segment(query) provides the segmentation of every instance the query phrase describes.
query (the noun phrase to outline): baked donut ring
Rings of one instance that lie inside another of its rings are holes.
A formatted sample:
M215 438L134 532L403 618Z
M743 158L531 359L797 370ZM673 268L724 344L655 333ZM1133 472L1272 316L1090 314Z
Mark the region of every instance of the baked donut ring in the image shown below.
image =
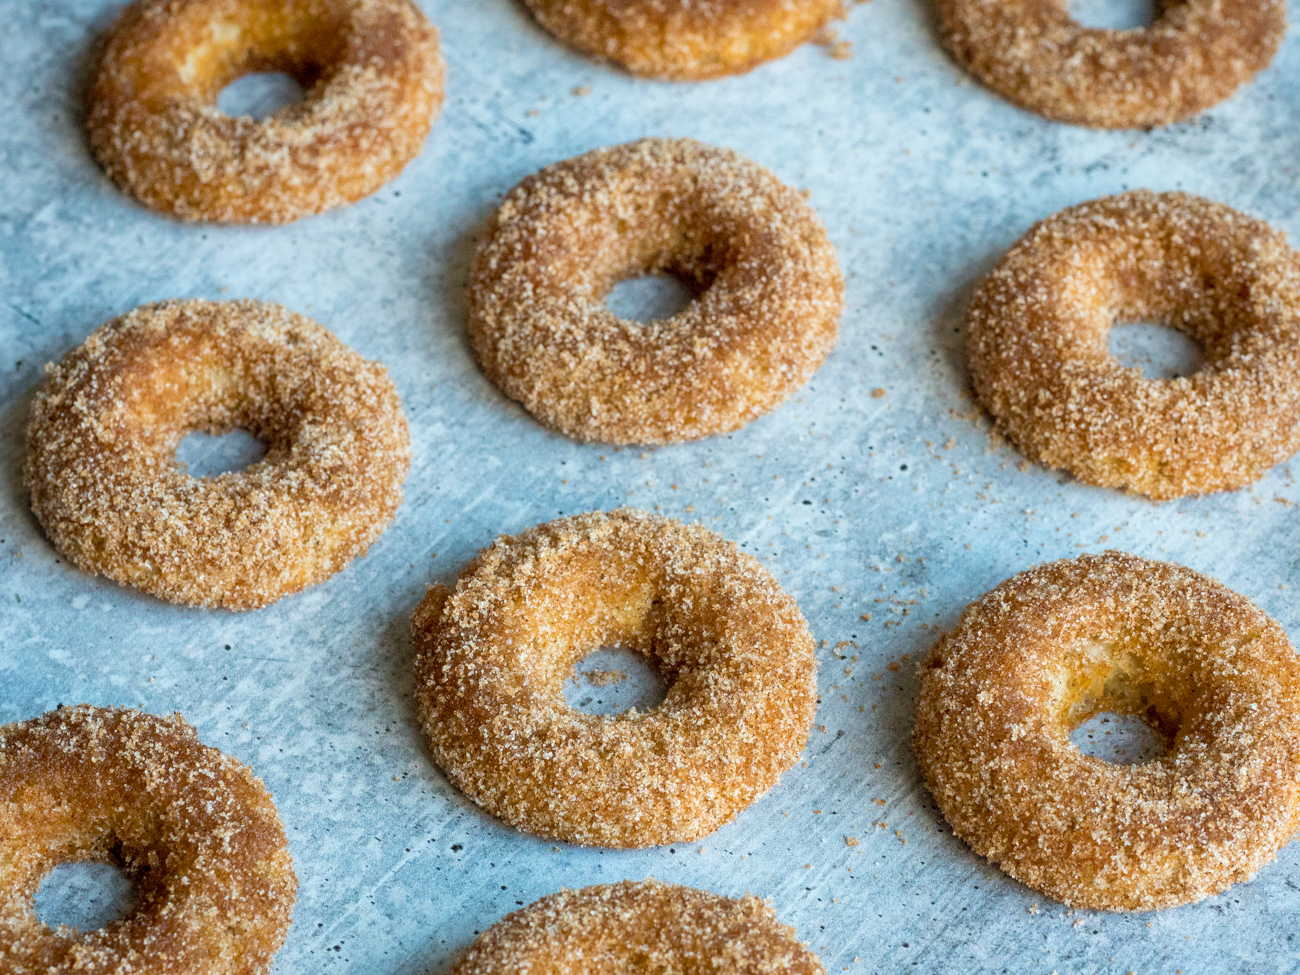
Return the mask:
M1252 482L1300 449L1300 257L1266 224L1218 204L1182 194L1137 191L1076 206L1043 220L1013 247L979 288L966 317L969 362L975 389L1001 429L1030 457L1044 466L1065 468L1089 484L1128 489L1158 499L1233 489ZM1108 352L1107 333L1114 321L1158 320L1201 343L1206 365L1190 377L1163 380L1147 379L1138 368L1122 367Z
M1139 30L1086 29L1071 18L1066 0L936 0L944 43L957 62L985 84L1025 108L1057 121L1114 129L1164 125L1180 121L1222 102L1270 64L1286 31L1286 0L1167 0L1154 24Z
M784 56L808 40L833 19L844 15L843 0L524 0L540 24L561 41L581 51L615 61L639 75L676 80L700 80L746 72L764 62Z
M132 710L77 706L0 728L0 969L9 975L169 973L173 975L264 975L287 935L297 888L284 830L269 792L246 766L200 743L193 728L178 715L164 719ZM59 864L74 861L110 862L122 868L137 886L136 907L123 918L94 931L47 927L34 913L33 898L44 877Z
M434 587L415 612L416 690L422 724L436 760L454 784L485 809L523 831L582 844L629 848L689 841L713 832L771 788L798 759L808 736L817 700L815 651L808 627L796 604L756 560L705 529L631 510L564 518L497 541L463 571L453 592ZM592 651L613 644L642 653L661 669L669 684L663 703L649 711L607 716L582 713L567 705L562 688L575 663Z
M35 400L27 433L26 479L35 515L56 547L77 565L173 602L231 609L254 609L328 578L374 543L398 509L410 457L409 432L396 390L382 365L364 360L317 323L275 304L248 300L220 302L192 300L146 305L103 326L54 366ZM173 455L189 431L224 432L246 429L268 444L266 457L242 470L201 478L190 477Z
M551 166L523 180L506 197L476 257L469 290L469 337L486 377L545 424L575 438L623 444L677 442L734 430L781 404L810 378L835 343L844 285L835 252L819 219L799 194L762 167L731 152L688 140L649 139L589 153ZM694 285L699 297L672 318L642 323L617 318L603 303L607 293L621 279L656 273L671 273Z
M124 11L109 32L90 90L88 120L91 147L101 166L118 185L148 207L188 220L283 223L359 200L393 179L419 151L442 103L444 69L436 30L410 0L138 0ZM221 89L245 73L283 70L307 88L305 99L264 119L225 116L216 106Z
M590 886L576 891L563 889L505 917L479 936L455 966L450 975L499 975L504 972L633 973L736 975L823 975L824 970L818 957L798 940L794 929L780 922L769 904L752 895L736 900L700 890L651 880Z
M1040 566L1013 577L967 608L956 628L939 640L922 669L914 742L925 780L954 832L1012 877L1070 906L1109 910L1149 910L1194 902L1250 878L1288 842L1300 823L1300 663L1282 628L1250 601L1193 570L1110 551ZM1167 753L1143 764L1121 765L1084 755L1070 740L1071 730L1100 711L1146 718L1168 743Z

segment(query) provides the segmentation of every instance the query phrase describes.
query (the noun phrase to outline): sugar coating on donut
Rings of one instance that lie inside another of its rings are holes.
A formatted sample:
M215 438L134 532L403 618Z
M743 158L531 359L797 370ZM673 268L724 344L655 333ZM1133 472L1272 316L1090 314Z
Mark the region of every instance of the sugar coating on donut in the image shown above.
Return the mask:
M59 550L81 567L178 603L235 609L255 608L326 579L369 548L399 508L410 459L409 431L396 390L382 365L362 359L318 323L275 304L248 300L221 302L190 300L146 305L106 324L55 365L35 398L27 432L26 482L37 519ZM189 431L224 433L245 428L267 443L266 458L240 471L193 478L175 459L175 448Z
M783 56L807 41L833 19L846 15L843 0L646 0L630 4L624 0L525 0L537 20L558 39L580 50L618 62L635 74L675 80L699 80L746 72L764 62Z
M843 281L835 252L818 217L799 194L762 167L731 152L686 139L649 139L589 153L551 166L525 179L507 195L478 251L469 286L469 336L487 378L545 424L576 438L616 443L675 443L733 430L783 403L810 378L835 343L843 297ZM640 323L617 318L603 300L619 280L649 273L672 273L696 288L697 299L672 318Z
M1007 253L977 291L965 320L969 360L975 390L1000 427L1029 457L1047 466L1065 468L1090 484L1124 488L1158 499L1234 489L1250 483L1300 449L1300 256L1268 224L1209 201L1177 193L1136 191L1076 206L1043 220ZM1139 369L1121 366L1108 352L1107 335L1113 322L1160 321L1198 341L1206 354L1203 368L1191 376L1169 380L1147 379Z
M564 518L497 541L463 571L453 591L434 587L413 619L419 713L435 759L456 786L491 813L527 832L589 845L639 847L694 839L714 831L767 791L798 760L812 722L817 699L815 649L799 607L755 559L705 529L629 510ZM566 704L562 685L587 652L615 645L645 654L669 681L665 700L653 710L609 716L581 713Z
M1286 31L1286 0L1183 0L1167 3L1154 23L1142 29L1110 30L1086 28L1069 17L1068 4L1059 0L937 0L943 41L957 62L990 87L1024 107L1058 121L1114 129L1172 124L1219 104L1269 65Z
M924 779L955 833L1014 878L1071 906L1110 910L1149 910L1194 902L1250 878L1285 846L1300 823L1300 660L1279 625L1243 596L1190 569L1116 552L1042 565L1013 577L968 607L957 626L937 643L922 669L914 742ZM1144 717L1168 744L1166 753L1143 764L1121 765L1084 755L1070 739L1071 730L1100 711Z
M693 888L667 884L650 879L559 891L505 917L479 936L452 970L452 975L497 975L502 972L653 972L659 975L687 975L701 970L701 960L707 960L707 971L716 975L824 975L820 959L797 939L795 930L779 921L769 903L749 895L736 900Z
M157 717L136 711L80 705L0 728L0 969L8 975L36 975L73 971L90 975L265 975L289 928L297 885L282 826L269 792L246 766L199 742L195 730L179 716ZM33 914L33 896L48 872L60 863L86 860L116 863L136 883L136 907L124 920L93 931L47 927Z
M87 121L93 152L111 179L147 206L187 220L282 223L354 202L391 181L420 150L444 98L444 68L436 30L411 0L290 0L272 5L244 0L138 0L121 14L107 35L90 91ZM226 116L216 105L221 89L244 73L282 69L305 86L305 98L263 119Z

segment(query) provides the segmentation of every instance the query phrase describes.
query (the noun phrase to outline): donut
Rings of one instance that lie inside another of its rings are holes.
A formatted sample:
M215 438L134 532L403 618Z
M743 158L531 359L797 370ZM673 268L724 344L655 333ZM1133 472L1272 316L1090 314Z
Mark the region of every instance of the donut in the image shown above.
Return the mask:
M559 40L581 51L619 63L634 74L673 80L700 80L747 72L761 63L784 56L807 41L832 20L844 16L844 0L616 0L524 0L539 23Z
M402 501L401 487L410 462L409 432L396 390L382 365L364 360L317 323L275 304L248 300L221 302L190 300L145 305L102 326L49 371L35 399L27 432L26 482L36 517L55 546L76 565L175 603L240 610L260 607L331 576L378 539ZM224 432L246 428L268 446L266 457L243 470L195 479L174 459L177 446L189 431Z
M1254 481L1300 449L1300 259L1281 235L1263 223L1221 205L1183 194L1136 191L1076 206L1042 221L1009 251L979 288L965 319L969 360L975 390L1003 433L1038 464L1067 470L1089 484L1127 489L1158 500L1234 489ZM1108 352L1107 335L1112 322L1153 320L1183 332L1203 347L1206 365L1192 376L1169 380L1147 379L1139 369L1121 366Z
M131 710L80 705L0 728L0 969L8 975L46 975L57 972L90 975L264 975L288 932L297 885L281 822L269 792L246 766L199 741L194 729L179 716L159 717ZM108 862L120 867L136 886L136 906L124 918L92 931L46 926L33 912L35 890L54 867L72 861Z
M1121 911L1150 910L1195 902L1250 878L1286 845L1300 823L1300 662L1281 627L1243 596L1190 569L1114 551L1042 565L1011 578L967 608L956 627L940 639L923 665L913 742L925 780L954 833L1012 877L1071 907ZM1100 711L1145 718L1168 747L1162 756L1141 764L1112 764L1084 754L1070 741L1071 730Z
M189 221L283 223L356 201L388 183L419 151L443 100L443 66L437 32L411 0L137 0L120 15L107 34L90 89L87 122L92 152L111 179L145 206ZM263 119L225 116L216 106L221 89L244 74L283 70L305 87L306 98Z
M751 895L737 900L693 888L662 883L652 879L561 890L505 917L479 936L451 971L451 975L499 975L504 972L626 973L651 972L669 975L697 972L723 975L825 975L820 959L797 939L794 929L780 922L769 904Z
M1055 121L1112 129L1166 125L1185 119L1224 101L1268 66L1279 48L1286 29L1286 0L1180 0L1164 3L1160 16L1147 28L1128 30L1089 29L1072 20L1064 0L936 0L943 42L958 64L986 85L1023 107Z
M413 616L418 712L436 761L456 787L488 812L529 833L586 845L631 848L693 840L714 831L771 788L801 756L817 703L815 650L800 608L756 560L707 530L632 510L570 516L497 541L463 571L453 590L433 587ZM567 706L562 686L578 661L595 649L616 645L641 653L663 673L669 685L663 703L649 711L610 716L583 713Z
M551 166L523 180L506 197L476 255L469 290L469 337L486 377L546 425L574 438L620 444L678 442L734 430L785 401L810 378L835 343L843 297L843 282L835 252L819 219L799 194L762 167L731 152L686 139L649 139L589 153ZM657 273L676 275L694 288L697 299L672 318L643 323L617 318L603 303L608 292L622 279Z

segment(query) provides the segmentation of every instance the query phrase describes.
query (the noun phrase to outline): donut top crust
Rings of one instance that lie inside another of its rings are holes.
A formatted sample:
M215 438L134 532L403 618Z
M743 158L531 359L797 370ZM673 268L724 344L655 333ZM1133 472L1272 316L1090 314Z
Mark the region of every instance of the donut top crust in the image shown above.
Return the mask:
M972 377L978 396L1016 445L1042 465L1066 468L1090 484L1126 488L1158 500L1232 489L1252 482L1300 449L1300 256L1267 224L1221 205L1181 193L1135 191L1069 208L1038 223L1006 254L977 291L967 315L966 330ZM1193 375L1170 380L1147 379L1139 369L1120 365L1110 354L1106 338L1113 322L1160 321L1198 340L1205 353L1205 365Z
M369 547L396 513L410 459L409 430L395 389L383 365L366 361L317 323L273 303L246 300L218 302L191 300L148 304L104 325L56 364L52 364L31 408L25 476L34 512L55 545L78 565L175 602L240 609L254 608L327 578ZM247 428L269 447L264 459L242 470L204 478L192 478L175 459L175 449L188 432L224 433Z
M812 375L835 343L843 298L843 281L836 255L820 220L800 195L763 167L732 152L687 139L648 139L588 153L553 165L526 178L506 196L477 255L471 277L469 335L487 378L544 422L572 437L615 443L675 443L735 429L784 402ZM610 289L625 277L670 272L695 286L698 298L672 318L641 323L618 318L603 303Z
M629 510L567 517L499 540L464 570L452 592L435 587L417 610L412 623L421 719L439 765L470 798L513 825L533 833L590 845L640 847L695 839L717 829L768 790L799 759L815 714L816 649L798 606L755 559L705 529ZM562 688L575 663L597 648L617 645L646 654L670 682L664 701L653 710L612 716L586 714L568 706Z
M0 727L0 969L8 975L46 975L55 971L94 975L264 975L288 930L297 885L280 820L268 791L245 765L200 743L193 728L179 716L157 717L136 711L82 706L61 708L34 720ZM82 860L117 862L137 884L138 906L123 919L94 931L47 927L33 914L32 898L47 873L59 863Z
M702 80L747 72L763 62L786 55L831 21L846 14L844 0L525 0L539 22L556 37L580 50L618 62L635 74L681 81Z
M1191 569L1115 551L1042 565L1011 578L968 607L957 626L938 641L922 669L914 742L924 778L954 832L1013 877L1071 906L1110 910L1148 910L1194 902L1250 878L1288 842L1300 823L1300 661L1281 627L1247 599ZM1163 756L1141 764L1114 764L1083 754L1069 737L1076 726L1101 710L1141 716L1153 724L1170 746Z
M1058 121L1114 129L1172 124L1220 103L1269 65L1281 44L1286 30L1286 0L1170 0L1152 25L1137 30L1088 29L1071 18L1067 0L936 0L944 42L956 61L988 85L1024 107Z
M623 975L630 972L652 972L658 975L825 975L820 959L798 940L794 929L780 922L768 903L750 895L736 900L692 888L661 883L652 879L559 891L507 916L479 937L452 970L452 975L499 975L503 972L526 972L532 975Z
M443 99L444 68L436 30L410 0L277 0L276 4L243 0L139 0L125 9L107 35L90 92L87 124L94 153L112 179L150 207L187 220L282 223L356 201L392 179L419 150ZM293 76L306 90L304 98L264 119L224 115L216 105L222 88L246 73L279 70Z

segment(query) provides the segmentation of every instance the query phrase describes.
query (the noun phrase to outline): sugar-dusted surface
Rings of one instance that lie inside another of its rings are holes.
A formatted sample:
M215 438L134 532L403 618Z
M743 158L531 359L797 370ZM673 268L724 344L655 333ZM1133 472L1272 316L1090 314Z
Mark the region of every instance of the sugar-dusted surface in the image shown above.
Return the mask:
M107 323L46 371L48 375L32 403L24 477L34 513L57 548L80 567L177 603L232 609L255 609L328 578L371 546L391 521L400 503L411 452L408 425L392 382L382 364L365 361L315 321L270 302L188 300L145 305ZM251 431L268 445L268 455L244 470L193 478L174 457L179 442L192 429L219 434L236 429Z
M113 180L147 206L187 220L281 223L351 203L390 181L419 151L444 98L444 67L436 31L411 0L295 0L271 5L243 0L140 0L125 10L106 35L88 98L87 121L93 151ZM303 100L262 119L226 116L217 107L218 94L234 79L254 71L284 71L308 89Z
M778 920L770 904L752 896L734 900L696 889L650 881L595 885L549 895L495 924L473 944L454 969L454 975L495 975L504 971L562 975L576 971L611 975L631 971L679 975L704 971L721 975L825 975L817 956L800 943L796 931Z
M1300 847L1292 843L1253 881L1195 906L1129 916L1066 910L988 865L943 826L910 755L916 662L971 601L1033 562L1118 547L1213 574L1300 636L1300 529L1294 459L1244 490L1158 505L1031 466L1004 442L992 442L967 388L960 325L973 288L1033 223L1070 205L1139 186L1196 193L1300 233L1300 37L1290 37L1269 71L1193 123L1143 135L1051 125L976 85L942 51L927 3L871 0L838 27L855 56L841 62L808 45L745 76L699 85L658 85L611 70L554 42L509 0L426 4L449 58L448 103L424 150L391 185L353 206L279 228L191 226L145 212L108 182L85 150L79 115L90 46L116 10L113 3L46 1L16 6L0 48L22 70L0 74L0 148L6 168L0 215L0 719L17 721L81 699L185 714L206 741L252 766L275 795L301 882L296 921L276 962L280 972L440 975L489 923L559 888L650 876L728 894L765 896L833 970L865 975L929 970L1037 975L1289 972L1296 949ZM409 620L430 579L447 584L492 540L559 516L623 504L700 522L758 557L798 602L820 647L819 712L804 759L733 822L700 842L644 851L599 851L527 837L481 812L437 771L415 717ZM23 430L43 366L78 345L103 322L145 302L184 295L273 299L324 324L359 355L386 364L412 424L413 465L395 521L368 553L329 581L253 614L210 613L171 606L69 567L42 536L21 484ZM734 149L810 193L846 272L846 309L835 351L792 401L734 434L652 451L583 445L550 433L494 390L471 360L465 337L465 283L477 236L511 187L549 163L645 136L687 136Z
M1251 878L1289 842L1300 822L1300 660L1283 630L1246 598L1187 568L1112 551L1049 563L1017 575L970 606L956 627L940 639L923 664L914 741L925 780L956 833L1013 876L1071 906L1113 910L1149 910L1195 902ZM1147 762L1117 765L1084 755L1069 737L1073 727L1098 712L1137 715L1151 721L1168 743L1165 753Z
M131 710L82 706L61 708L36 718L0 727L0 968L9 975L48 975L53 972L103 975L265 975L289 927L297 885L281 821L266 788L246 766L199 741L193 728L179 715L160 717ZM73 859L116 863L135 881L138 904L124 920L94 931L47 927L32 912L32 896L50 868Z
M1172 0L1161 5L1152 24L1127 30L1103 30L1086 27L1072 19L1067 0L936 0L945 43L956 60L989 86L1030 109L1061 121L1107 128L1133 128L1177 122L1220 103L1270 64L1286 31L1286 0Z
M1025 452L1047 466L1063 468L1091 484L1128 489L1161 500L1242 487L1300 450L1300 256L1268 224L1216 203L1184 194L1134 191L1068 208L1036 225L999 263L972 299L965 323L973 385L998 424ZM1149 380L1136 368L1120 366L1106 346L1114 322L1155 321L1183 332L1201 346L1206 361L1194 375L1167 380Z
M476 258L469 288L469 336L486 376L550 427L577 438L620 444L664 444L732 431L782 404L806 382L833 347L843 304L843 276L823 224L799 194L765 169L731 151L689 140L646 139L559 162L524 180L507 195ZM642 323L616 317L604 303L611 288L622 279L653 273L674 274L698 291L697 299L671 318Z
M466 569L452 590L435 586L416 610L412 626L421 721L437 761L455 784L491 813L530 833L596 846L634 848L698 840L725 824L767 791L800 758L813 720L817 693L815 647L799 607L756 559L706 529L626 509L563 518L493 544ZM634 650L656 664L669 684L662 704L650 711L607 716L582 713L566 704L562 686L576 663L592 652L611 645Z
M782 56L809 39L835 17L844 15L844 0L648 0L634 4L621 0L525 0L540 23L560 40L580 50L615 61L636 74L679 80L698 80L748 71L762 62Z

